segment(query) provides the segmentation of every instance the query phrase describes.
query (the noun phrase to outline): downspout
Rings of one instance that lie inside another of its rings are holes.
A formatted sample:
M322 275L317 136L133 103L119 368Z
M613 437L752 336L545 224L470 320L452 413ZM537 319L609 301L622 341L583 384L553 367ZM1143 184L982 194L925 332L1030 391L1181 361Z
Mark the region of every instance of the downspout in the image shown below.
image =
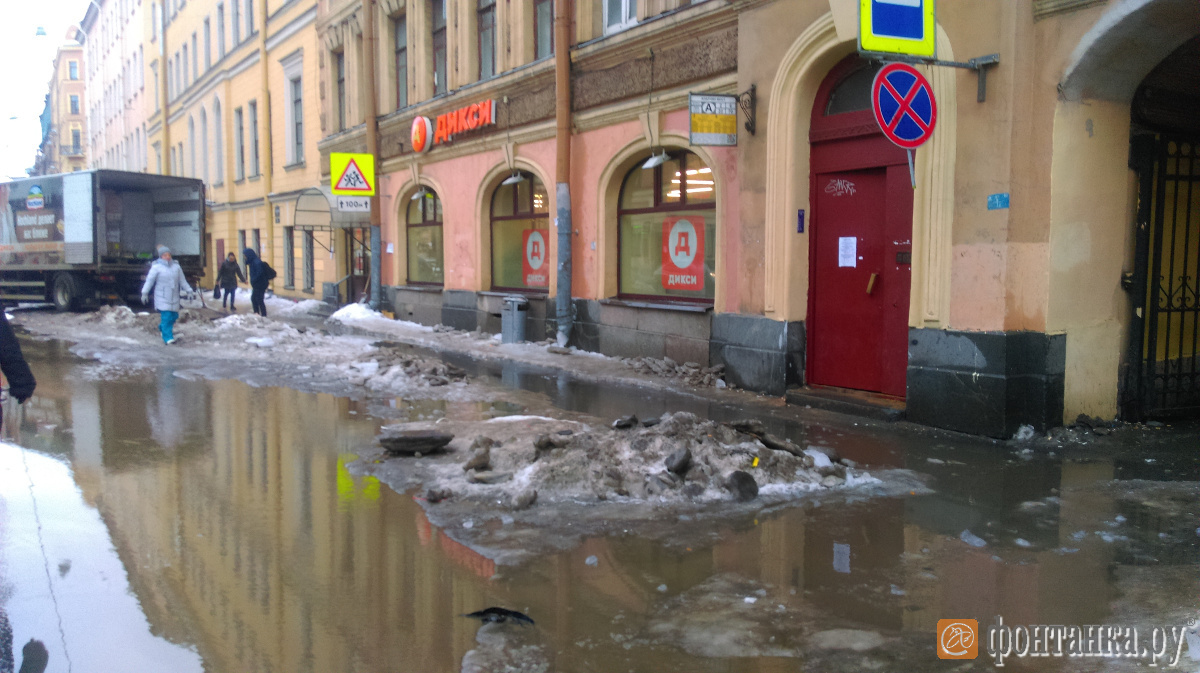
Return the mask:
M260 129L259 133L263 154L260 158L263 164L263 197L268 235L268 253L272 258L276 251L276 227L271 199L273 188L273 156L271 126L271 105L269 85L267 40L268 32L268 4L266 0L259 0L259 40L262 110L258 121Z
M167 9L166 2L161 2L160 7L159 26L160 38L159 42L160 46L159 70L158 74L160 82L160 101L162 132L162 143L160 149L162 160L162 175L172 175L170 163L171 142L169 124L169 109L168 74L169 66L167 62Z
M362 0L363 30L365 41L363 53L364 57L362 81L365 107L364 113L366 129L366 150L372 157L377 170L381 166L378 155L378 109L376 85L376 49L375 0ZM377 311L380 307L382 246L381 235L381 214L378 195L370 198L370 269L369 306Z
M572 281L572 230L570 187L571 133L570 40L571 6L574 0L555 0L555 40L556 124L556 224L558 232L557 247L558 264L556 306L557 344L565 347L570 340L573 326Z

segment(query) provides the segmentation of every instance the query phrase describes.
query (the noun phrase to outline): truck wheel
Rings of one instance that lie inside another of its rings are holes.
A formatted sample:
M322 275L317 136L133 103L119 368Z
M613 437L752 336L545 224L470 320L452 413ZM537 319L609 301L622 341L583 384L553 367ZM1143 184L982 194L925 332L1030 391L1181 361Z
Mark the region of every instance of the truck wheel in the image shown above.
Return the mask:
M53 303L57 311L62 312L74 311L77 307L79 294L78 289L78 284L75 278L69 273L61 273L56 275L54 280L52 297Z

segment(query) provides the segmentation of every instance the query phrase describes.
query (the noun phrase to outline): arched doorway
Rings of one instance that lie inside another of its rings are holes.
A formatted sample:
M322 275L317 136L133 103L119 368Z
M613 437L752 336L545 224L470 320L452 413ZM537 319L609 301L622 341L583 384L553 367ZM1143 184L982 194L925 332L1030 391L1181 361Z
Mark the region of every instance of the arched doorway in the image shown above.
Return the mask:
M1132 159L1139 178L1138 216L1135 226L1135 269L1128 288L1133 293L1127 391L1122 413L1126 418L1165 417L1200 414L1200 117L1196 112L1200 107L1200 36L1194 37L1175 50L1146 76L1134 95L1131 109Z
M810 282L808 321L807 381L813 385L855 389L904 398L906 391L908 318L911 277L913 192L905 152L883 137L871 113L870 88L878 67L853 55L836 64L817 91L810 128L811 159Z

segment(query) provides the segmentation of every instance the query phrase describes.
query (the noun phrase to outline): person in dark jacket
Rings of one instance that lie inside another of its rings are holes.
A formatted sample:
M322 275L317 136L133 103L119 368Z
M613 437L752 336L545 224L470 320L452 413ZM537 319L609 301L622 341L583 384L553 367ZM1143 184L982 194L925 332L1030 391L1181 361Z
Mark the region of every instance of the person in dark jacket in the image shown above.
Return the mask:
M256 314L266 317L265 294L268 284L274 276L274 272L268 264L260 259L254 249L246 247L244 254L249 280L252 291L251 297L252 309Z
M36 381L29 367L23 357L19 343L11 327L3 310L0 310L0 369L8 383L10 395L17 399L19 403L23 403L31 397L36 387ZM2 424L2 410L0 410L0 424Z
M217 278L218 287L223 290L222 307L228 302L228 308L232 311L236 311L234 304L238 281L247 282L237 261L235 254L230 252L218 271Z

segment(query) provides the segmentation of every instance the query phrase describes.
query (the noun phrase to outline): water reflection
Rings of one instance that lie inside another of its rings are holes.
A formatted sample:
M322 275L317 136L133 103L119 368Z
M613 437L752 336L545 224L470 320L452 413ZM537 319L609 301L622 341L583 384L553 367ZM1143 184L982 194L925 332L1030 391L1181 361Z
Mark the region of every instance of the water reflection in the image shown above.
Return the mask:
M346 467L372 440L379 425L356 403L326 395L179 378L167 370L116 380L91 380L88 367L47 346L30 349L40 384L38 395L23 411L6 410L14 440L37 451L36 489L48 499L77 500L76 509L42 513L71 523L76 550L49 555L52 569L64 557L73 560L66 578L82 588L58 596L59 604L80 614L114 602L106 591L123 566L135 604L122 608L147 623L146 630L109 628L104 644L78 640L76 661L106 650L133 650L154 661L138 670L189 670L170 658L196 652L206 671L457 671L465 653L474 647L477 623L457 616L490 605L504 605L533 615L551 648L554 671L796 671L797 661L770 655L713 661L657 638L647 626L663 604L721 574L732 573L770 587L770 599L812 615L799 629L861 628L912 636L923 644L911 661L918 669L932 661L931 635L938 619L950 616L988 621L998 613L1011 623L1100 623L1121 590L1110 570L1115 564L1196 564L1196 545L1165 543L1159 532L1178 533L1179 521L1134 500L1098 490L1071 488L1113 479L1114 462L1009 461L959 446L956 463L927 464L926 454L839 429L807 428L809 439L927 469L934 477L937 495L802 507L728 524L717 543L684 548L625 535L586 541L580 548L514 568L501 568L433 528L416 503L369 478L353 477ZM405 417L481 417L518 410L477 404L396 400L395 409ZM1092 532L1120 513L1152 532L1126 542L1107 543ZM102 580L84 571L81 559L107 552L114 566ZM9 602L13 623L46 607L45 596L34 594L26 608ZM25 522L30 513L12 508L14 480L5 478L10 520ZM965 527L988 540L988 547L971 548L957 538ZM625 412L627 396L605 408L606 416ZM31 618L18 634L50 628Z

